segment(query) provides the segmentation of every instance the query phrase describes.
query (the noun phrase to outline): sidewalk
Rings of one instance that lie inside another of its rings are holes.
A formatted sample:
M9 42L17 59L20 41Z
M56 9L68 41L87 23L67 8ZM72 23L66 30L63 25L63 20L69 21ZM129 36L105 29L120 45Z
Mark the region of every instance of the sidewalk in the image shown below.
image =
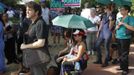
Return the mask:
M116 68L120 67L119 66L110 64L111 65L105 68L102 68L101 65L96 65L92 63L95 59L95 56L91 56L89 62L87 69L84 71L82 75L121 75L121 71L117 71ZM133 62L134 58L134 43L132 46L131 44L130 56L129 54L130 58L129 56L130 62L130 73L127 75L134 75L134 60ZM5 75L11 75L11 74L11 73L15 72L21 67L17 64L12 64L7 66L7 71ZM54 58L55 54L59 52L58 51L64 48L63 44L62 46L63 42L64 41L61 41L61 45L60 45L56 47L51 47L49 50L52 57L53 58ZM49 66L53 65L57 65L54 63L54 59L52 59L52 60ZM51 39L50 39L51 41L53 40ZM53 44L51 43L50 43L51 45ZM12 74L13 75L14 75L16 74Z
M96 65L91 62L92 63L88 64L88 66L86 70L84 71L82 75L121 75L121 71L117 71L116 68L120 67L118 65L114 65L110 64L110 66L105 68L102 68L101 65ZM134 44L132 45L131 46L129 56L129 62L130 66L129 64L130 73L127 75L134 75ZM90 62L90 61L89 60L89 62Z

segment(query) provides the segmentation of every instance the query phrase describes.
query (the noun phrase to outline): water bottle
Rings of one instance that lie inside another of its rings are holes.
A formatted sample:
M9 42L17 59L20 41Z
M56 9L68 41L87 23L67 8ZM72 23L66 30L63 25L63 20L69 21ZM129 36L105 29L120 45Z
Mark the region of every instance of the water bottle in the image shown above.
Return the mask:
M79 71L80 69L80 63L79 62L75 62L75 70Z

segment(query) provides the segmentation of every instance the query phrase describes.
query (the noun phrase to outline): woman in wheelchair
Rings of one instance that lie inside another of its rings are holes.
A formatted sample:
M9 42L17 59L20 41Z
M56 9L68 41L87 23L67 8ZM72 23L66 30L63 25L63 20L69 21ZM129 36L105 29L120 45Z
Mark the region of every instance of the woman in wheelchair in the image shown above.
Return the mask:
M87 66L88 54L87 56L86 50L86 46L84 41L85 37L85 32L82 30L76 30L73 34L75 42L74 45L69 54L65 55L62 62L61 69L61 75L64 75L66 70L66 73L69 73L69 71L73 71L72 70L80 72L86 68Z

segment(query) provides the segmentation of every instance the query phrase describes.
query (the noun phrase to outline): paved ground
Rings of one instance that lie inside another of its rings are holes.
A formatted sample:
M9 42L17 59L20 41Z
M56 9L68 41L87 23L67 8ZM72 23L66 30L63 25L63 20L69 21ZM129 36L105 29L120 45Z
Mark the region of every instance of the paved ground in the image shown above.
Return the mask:
M95 56L91 55L93 56L90 56L90 58L87 69L84 71L82 75L122 75L120 73L122 72L120 71L116 71L116 67L117 68L120 66L110 64L110 66L105 68L102 68L101 65L96 65L92 63L95 59ZM129 75L134 75L134 60L133 62L134 58L134 45L131 46L130 57L129 56L130 60L130 71ZM5 75L11 75L11 73L16 71L21 67L17 64L10 64L12 65L7 65L7 71ZM55 54L57 54L59 50L63 49L64 46L62 45L63 43L63 41L61 41L61 44L56 46L57 47L51 47L49 50L53 59L54 55L55 57ZM50 66L52 65L56 65L52 59L52 63L51 61ZM49 41L51 41L50 44L52 44L52 40ZM12 75L14 75L13 73Z
M102 69L101 65L97 65L90 63L90 65L89 63L87 68L83 73L83 75L121 75L121 71L117 71L116 68L120 67L116 65L110 65L109 67L103 68ZM131 45L131 48L129 57L130 67L129 65L130 73L127 75L134 75L134 45ZM89 62L93 62L91 61L93 60L89 61ZM92 57L91 56L91 58L92 58Z

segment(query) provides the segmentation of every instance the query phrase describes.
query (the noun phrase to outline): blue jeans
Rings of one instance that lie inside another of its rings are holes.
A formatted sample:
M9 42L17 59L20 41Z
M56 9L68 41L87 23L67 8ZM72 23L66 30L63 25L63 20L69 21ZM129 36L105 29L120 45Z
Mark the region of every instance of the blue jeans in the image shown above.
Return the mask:
M110 58L110 45L112 37L112 34L110 32L109 35L105 37L104 35L100 34L96 42L95 48L97 52L97 60L98 62L102 62L102 52L100 47L102 44L103 41L104 43L104 48L106 51L106 53L105 62L103 63L108 64L108 62Z

